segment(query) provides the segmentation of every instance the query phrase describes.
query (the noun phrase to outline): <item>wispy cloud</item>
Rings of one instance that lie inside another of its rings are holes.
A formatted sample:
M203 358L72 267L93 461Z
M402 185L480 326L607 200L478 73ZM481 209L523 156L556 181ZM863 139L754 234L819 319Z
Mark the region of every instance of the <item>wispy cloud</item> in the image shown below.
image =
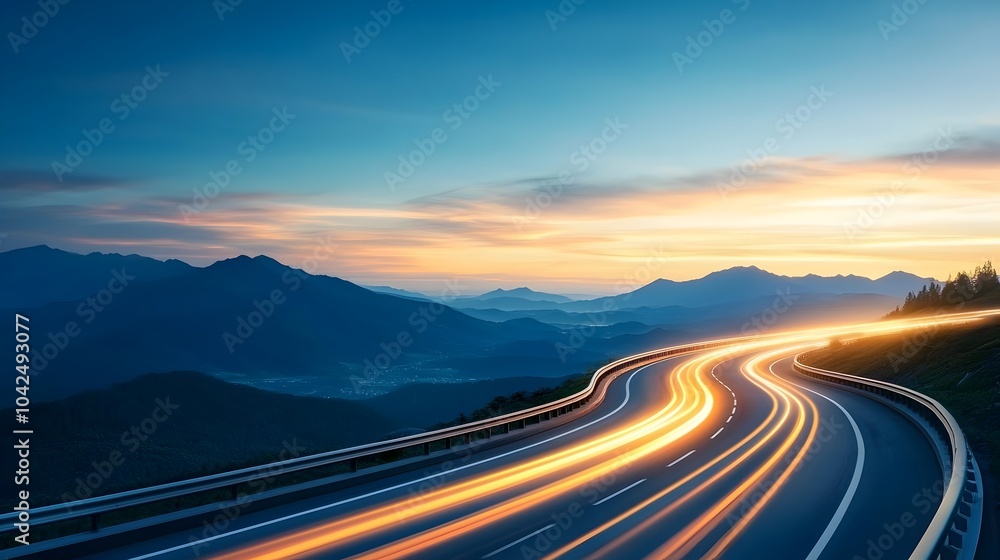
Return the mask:
M551 178L535 177L499 184L472 185L385 206L349 206L320 194L307 199L275 193L227 193L189 224L177 213L176 200L153 198L108 199L93 205L36 205L13 212L0 210L0 220L44 243L95 248L129 245L154 256L187 258L201 264L238 253L267 253L292 264L305 260L321 238L335 240L337 257L324 263L321 272L359 280L413 285L434 278L464 277L535 284L552 288L609 286L633 272L654 249L668 254L670 261L660 274L677 279L690 278L730 265L757 264L782 273L858 273L876 277L897 268L940 277L995 253L1000 240L1000 153L990 136L963 138L914 177L903 165L922 152L851 161L827 157L773 159L758 170L750 182L723 200L715 186L727 170L710 170L702 174L672 178L567 185L520 228L513 222L551 183ZM902 179L905 183L862 236L852 240L845 237L844 228L860 211L878 203L878 198ZM27 173L13 184L27 185L33 177ZM95 179L83 183L95 189L104 184ZM43 233L37 223L53 224Z
M118 178L106 177L75 173L66 175L62 181L57 180L51 171L45 171L26 169L0 169L0 190L9 192L32 193L47 193L63 191L77 191L115 188L125 186L128 182Z

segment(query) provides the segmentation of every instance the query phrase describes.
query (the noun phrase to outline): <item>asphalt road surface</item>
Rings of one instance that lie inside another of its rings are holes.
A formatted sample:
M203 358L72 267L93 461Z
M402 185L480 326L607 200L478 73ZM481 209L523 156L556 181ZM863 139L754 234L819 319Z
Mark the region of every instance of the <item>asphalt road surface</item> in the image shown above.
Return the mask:
M508 443L474 453L459 447L440 455L440 463L262 511L229 514L224 525L182 532L101 553L92 559L135 559L424 558L428 559L633 558L907 559L929 524L943 493L943 474L930 440L908 417L878 401L846 389L810 380L791 372L791 359L804 344L693 353L624 373L610 380L604 401L573 412L563 423L543 423Z

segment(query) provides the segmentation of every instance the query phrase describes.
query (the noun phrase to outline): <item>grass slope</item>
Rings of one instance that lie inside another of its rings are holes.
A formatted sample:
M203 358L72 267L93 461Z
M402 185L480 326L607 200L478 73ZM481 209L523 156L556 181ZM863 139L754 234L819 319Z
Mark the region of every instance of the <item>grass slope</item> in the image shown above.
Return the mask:
M1000 534L999 507L997 484L1000 479L1000 387L1000 321L995 320L969 327L933 329L921 334L914 333L866 339L843 345L817 350L804 356L803 361L812 366L896 383L919 391L939 401L956 417L972 447L987 482L986 519L981 546L986 554L995 554L999 551L997 539Z

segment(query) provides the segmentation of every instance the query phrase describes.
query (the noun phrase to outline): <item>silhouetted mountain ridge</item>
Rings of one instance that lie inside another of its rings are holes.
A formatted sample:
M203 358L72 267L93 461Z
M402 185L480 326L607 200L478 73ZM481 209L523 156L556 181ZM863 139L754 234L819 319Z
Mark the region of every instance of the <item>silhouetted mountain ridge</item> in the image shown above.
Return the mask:
M45 245L0 252L0 308L29 308L59 301L77 301L108 287L117 273L133 276L140 280L155 280L173 277L188 272L194 267L175 259L162 261L134 254L124 255L113 253L107 254L95 252L85 255L54 249Z

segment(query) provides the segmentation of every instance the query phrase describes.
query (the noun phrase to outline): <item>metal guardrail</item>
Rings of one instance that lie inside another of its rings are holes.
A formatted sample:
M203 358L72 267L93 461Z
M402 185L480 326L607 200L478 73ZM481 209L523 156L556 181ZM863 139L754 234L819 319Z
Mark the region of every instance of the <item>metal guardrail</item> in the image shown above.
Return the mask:
M973 559L978 542L967 542L970 526L981 526L981 510L979 518L975 518L973 505L982 497L983 489L977 475L967 441L955 418L937 401L914 390L890 383L807 366L800 362L801 353L794 360L794 369L801 374L824 381L846 386L877 395L905 407L930 423L948 445L951 457L941 457L943 467L950 463L951 471L941 504L911 557L915 559L941 560Z
M238 486L258 479L334 465L340 463L348 463L352 472L358 472L358 460L375 457L386 452L422 446L424 455L430 455L431 444L442 444L449 450L457 437L468 445L477 433L484 432L486 438L491 437L493 430L499 428L502 433L508 433L511 428L524 428L527 420L544 421L562 415L587 403L596 396L603 400L604 390L599 395L595 393L603 380L611 375L653 363L673 356L707 349L733 345L755 337L739 337L694 344L675 346L622 358L597 370L584 390L553 402L518 412L444 429L361 446L290 459L269 464L118 493L41 507L30 511L31 526L39 526L89 519L91 531L99 529L102 515L122 510L215 490L231 489L233 498L237 498ZM16 531L17 512L0 515L0 535Z

